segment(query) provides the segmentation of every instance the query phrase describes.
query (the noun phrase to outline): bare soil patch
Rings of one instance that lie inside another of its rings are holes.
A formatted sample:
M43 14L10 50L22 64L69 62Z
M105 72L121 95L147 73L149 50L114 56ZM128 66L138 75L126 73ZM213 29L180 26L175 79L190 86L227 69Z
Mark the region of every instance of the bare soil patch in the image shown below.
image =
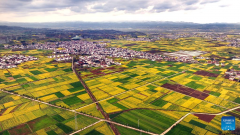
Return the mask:
M210 93L210 91L205 90L202 92L206 93Z
M9 130L9 131L11 135L26 135L31 133L31 131L26 124L21 124L23 125L20 125Z
M208 72L203 70L200 70L192 74L202 75L203 76L216 77L219 75L217 74Z
M209 123L210 121L211 123L211 121L215 116L216 115L212 115L198 114L193 114L199 118L197 119L200 119Z
M9 80L16 80L12 77L8 77Z
M161 86L162 87L176 91L183 94L188 95L192 97L193 97L203 100L209 96L208 94L198 91L194 89L183 86L179 84L169 84L167 83Z

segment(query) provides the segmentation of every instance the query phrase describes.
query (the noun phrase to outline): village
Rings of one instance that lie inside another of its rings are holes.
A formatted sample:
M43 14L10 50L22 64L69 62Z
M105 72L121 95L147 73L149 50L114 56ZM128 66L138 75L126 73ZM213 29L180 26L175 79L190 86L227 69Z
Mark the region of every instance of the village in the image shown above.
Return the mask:
M13 68L17 67L17 65L22 63L24 62L31 61L39 59L38 58L31 56L17 55L13 54L15 55L11 55L0 57L0 69L4 69Z
M240 81L240 71L236 71L235 69L230 69L226 72L225 73L225 78L230 80L233 81Z

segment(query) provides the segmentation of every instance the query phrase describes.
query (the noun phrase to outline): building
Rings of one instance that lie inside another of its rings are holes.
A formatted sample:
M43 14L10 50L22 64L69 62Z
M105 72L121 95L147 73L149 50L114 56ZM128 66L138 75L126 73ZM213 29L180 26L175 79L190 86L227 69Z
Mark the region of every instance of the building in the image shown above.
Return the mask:
M80 37L76 35L76 36L71 39L74 40L80 40L82 38Z

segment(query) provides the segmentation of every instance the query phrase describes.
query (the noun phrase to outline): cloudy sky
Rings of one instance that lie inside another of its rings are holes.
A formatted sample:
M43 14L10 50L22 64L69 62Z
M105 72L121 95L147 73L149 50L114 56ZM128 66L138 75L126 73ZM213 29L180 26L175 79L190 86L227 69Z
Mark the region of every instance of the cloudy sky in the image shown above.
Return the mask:
M0 21L9 22L37 22L80 21L102 22L106 22L110 21L112 22L139 21L178 21L201 23L213 23L217 22L220 23L224 22L229 23L240 23L240 1L238 0L0 0Z

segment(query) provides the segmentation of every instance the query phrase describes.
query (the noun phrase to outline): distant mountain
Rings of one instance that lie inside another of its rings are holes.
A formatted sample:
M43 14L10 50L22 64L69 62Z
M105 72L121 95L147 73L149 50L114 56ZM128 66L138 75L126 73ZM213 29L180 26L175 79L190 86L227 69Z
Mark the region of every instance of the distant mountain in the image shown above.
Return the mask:
M126 30L130 31L133 29L147 29L145 30L152 29L170 30L185 29L196 29L202 31L207 31L210 29L216 31L233 29L240 30L240 25L238 24L217 23L209 24L185 23L187 22L59 22L39 23L21 23L7 22L9 23L4 22L0 22L0 25L13 26L29 27L34 28L50 28L55 29L76 30L101 30L105 29Z
M73 29L75 30L61 29L39 28L31 28L16 26L1 26L0 24L0 39L3 39L2 43L5 43L16 39L21 40L25 40L33 38L36 39L49 39L50 42L51 41L56 40L50 38L60 39L66 41L64 40L69 40L73 37L77 35L81 35L82 38L101 39L118 39L120 35L120 37L133 37L135 38L141 35L146 35L145 33L137 31L131 30L133 31L128 31L110 30L106 29L100 30L79 30Z

